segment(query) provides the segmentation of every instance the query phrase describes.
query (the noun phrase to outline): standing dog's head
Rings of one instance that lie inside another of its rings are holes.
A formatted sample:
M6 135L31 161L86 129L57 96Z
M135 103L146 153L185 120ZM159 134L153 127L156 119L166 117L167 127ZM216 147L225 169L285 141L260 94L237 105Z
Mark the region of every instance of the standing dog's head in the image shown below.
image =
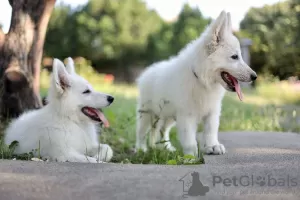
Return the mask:
M241 100L242 97L241 90L238 81L245 82L249 82L254 81L257 77L256 73L245 63L242 57L241 52L239 40L233 35L232 29L231 18L230 13L226 13L225 11L222 11L216 20L212 22L205 34L206 53L208 57L206 63L209 67L208 72L210 77L214 77L212 81L215 82L220 83L226 90L236 92Z
M113 102L114 98L107 94L96 92L92 87L87 80L77 74L76 74L73 60L70 58L68 58L68 62L66 66L58 59L54 59L53 64L53 68L51 84L49 91L48 99L50 104L62 107L57 109L59 109L72 117L72 115L77 115L76 117L82 120L91 120L95 122L102 122L105 126L109 125L103 113L98 109L108 106Z

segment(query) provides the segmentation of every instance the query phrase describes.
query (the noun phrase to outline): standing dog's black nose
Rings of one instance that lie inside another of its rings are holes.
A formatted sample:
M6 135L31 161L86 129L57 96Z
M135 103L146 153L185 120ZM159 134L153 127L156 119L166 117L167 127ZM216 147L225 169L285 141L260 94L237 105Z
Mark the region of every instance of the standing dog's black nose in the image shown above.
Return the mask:
M111 103L114 101L114 97L110 96L107 96L107 100L110 104Z
M252 81L256 80L257 79L257 75L255 74L251 74L250 77Z

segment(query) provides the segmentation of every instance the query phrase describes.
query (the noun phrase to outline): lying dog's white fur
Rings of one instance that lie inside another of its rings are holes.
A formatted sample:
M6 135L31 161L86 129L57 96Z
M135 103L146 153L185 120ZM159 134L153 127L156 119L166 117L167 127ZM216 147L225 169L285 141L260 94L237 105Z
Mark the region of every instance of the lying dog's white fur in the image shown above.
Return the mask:
M94 91L91 85L83 78L76 74L74 67L74 63L72 59L68 57L68 63L66 68L60 60L54 58L53 67L53 71L51 79L51 83L48 95L49 103L43 108L25 113L15 120L11 122L5 133L5 143L9 145L14 141L18 141L19 143L15 150L14 154L20 154L32 152L36 157L38 154L43 158L47 158L51 161L55 161L63 162L67 161L72 162L88 162L95 163L105 161L110 161L113 155L112 149L106 144L99 144L97 133L97 123L101 121L108 127L108 122L98 108L109 106L114 101L112 96Z
M208 154L221 154L225 153L225 149L223 145L219 143L218 138L219 118L221 111L221 102L225 93L225 89L229 91L236 91L241 100L242 95L238 81L249 82L256 79L257 75L242 59L239 40L232 34L231 18L229 13L222 11L216 20L211 23L211 24L199 38L189 44L177 55L167 60L156 63L152 65L141 75L137 81L139 90L139 94L137 110L137 119L136 148L147 151L146 134L151 126L150 146L155 147L155 143L159 140L159 132L163 131L163 140L169 141L169 136L169 132L176 120L178 137L183 148L185 154L197 155L198 150L196 136L198 122L204 121L204 140L205 152ZM175 150L170 142L166 142L165 145L170 150Z

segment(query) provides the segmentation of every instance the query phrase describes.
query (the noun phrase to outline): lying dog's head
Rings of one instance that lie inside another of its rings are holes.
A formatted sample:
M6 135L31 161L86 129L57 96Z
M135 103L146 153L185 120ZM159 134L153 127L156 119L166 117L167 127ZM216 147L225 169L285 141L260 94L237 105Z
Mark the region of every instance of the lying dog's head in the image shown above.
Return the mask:
M64 112L72 117L71 115L77 115L77 118L84 120L91 120L95 122L103 122L104 126L109 126L108 122L103 114L99 109L110 105L115 99L110 95L98 92L94 90L87 80L77 74L76 74L73 60L70 58L68 58L68 62L66 66L58 59L54 59L53 63L52 82L49 90L49 94L47 98L51 104L61 106L61 111Z
M240 45L239 41L233 34L232 29L231 18L230 13L226 13L225 11L222 11L216 20L212 22L205 33L204 41L206 46L206 51L208 58L206 61L207 68L205 73L207 77L211 77L212 82L216 82L221 84L226 90L230 91L237 92L241 99L241 94L240 87L238 81L245 82L249 82L254 81L257 77L256 73L245 63L242 57Z

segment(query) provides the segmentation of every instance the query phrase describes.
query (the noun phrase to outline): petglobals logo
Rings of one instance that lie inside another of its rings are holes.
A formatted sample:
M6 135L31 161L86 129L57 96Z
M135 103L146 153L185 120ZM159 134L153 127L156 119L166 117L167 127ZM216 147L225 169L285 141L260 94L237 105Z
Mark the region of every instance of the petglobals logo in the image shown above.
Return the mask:
M239 186L246 187L252 187L257 185L263 187L263 186L268 187L281 187L283 186L294 187L298 185L298 181L297 178L287 175L283 177L273 177L270 173L269 175L263 176L247 175L237 176L227 177L217 176L213 176L213 185L214 187L219 184L223 184L226 187L241 187Z

